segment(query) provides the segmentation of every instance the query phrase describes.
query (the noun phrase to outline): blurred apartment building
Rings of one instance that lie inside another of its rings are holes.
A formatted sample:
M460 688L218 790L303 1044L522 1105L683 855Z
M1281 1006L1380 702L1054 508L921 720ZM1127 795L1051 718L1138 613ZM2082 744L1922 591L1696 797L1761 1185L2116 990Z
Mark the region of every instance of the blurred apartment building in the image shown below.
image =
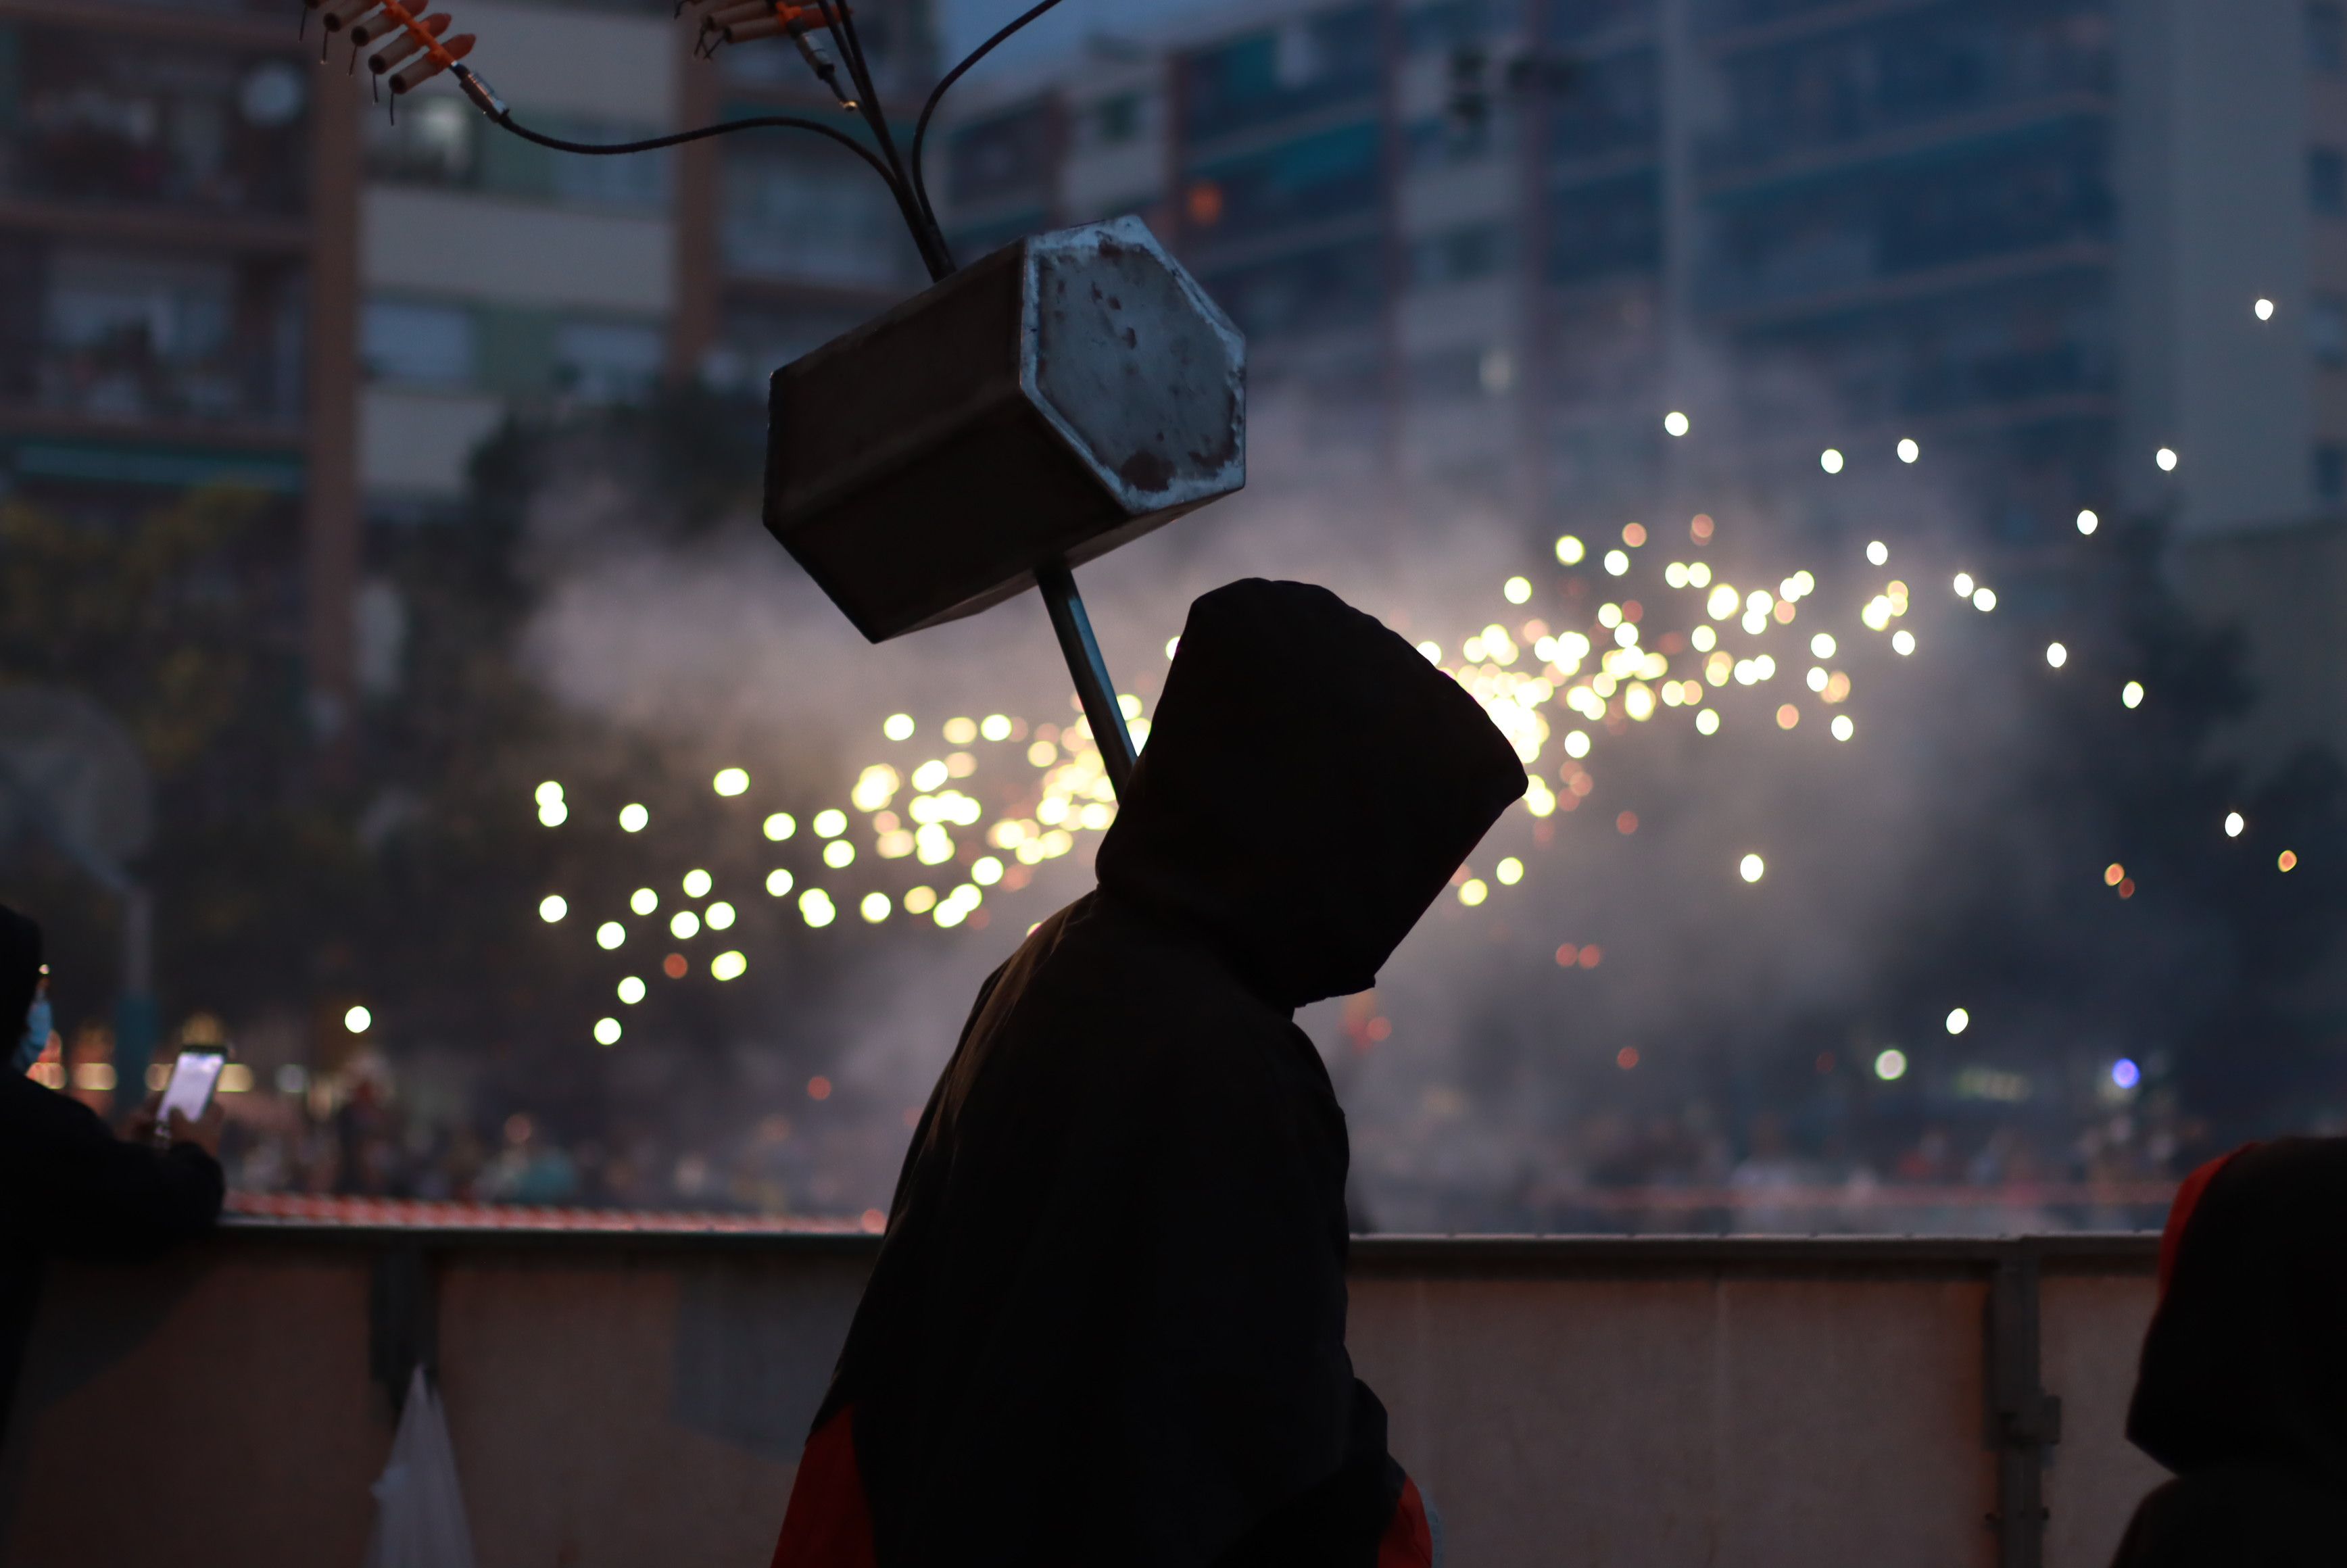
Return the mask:
M754 133L647 157L567 158L496 130L441 79L389 112L340 46L321 65L316 23L301 37L297 0L0 0L0 487L101 528L143 513L192 485L231 478L272 496L290 640L298 640L316 715L328 725L350 698L396 675L378 655L399 612L364 583L366 528L428 524L461 499L469 454L510 412L631 398L667 375L743 384L908 292L920 274L886 192L854 160L803 133ZM841 114L781 39L700 59L667 0L447 0L458 30L478 36L471 62L534 128L579 140L626 140L734 113ZM870 3L858 16L885 97L903 105L930 74L925 8Z
M1057 69L965 99L948 155L953 221L965 251L1048 225L1137 210L1171 241L1249 334L1255 388L1337 446L1346 439L1426 503L1472 497L1521 515L1529 533L1730 499L1708 470L1812 517L1836 506L1820 454L1840 450L1850 480L1899 470L1898 440L1916 439L1942 476L1959 476L1981 543L2016 570L2070 537L2077 511L2168 511L2200 596L2224 610L2295 602L2288 624L2321 628L2347 583L2335 518L2347 505L2347 33L2336 0L1441 0L1293 1L1199 11L1149 36L1097 39ZM2324 671L2293 633L2259 654L2297 712L2347 713L2347 663ZM1676 409L1709 439L1673 442L1662 421Z

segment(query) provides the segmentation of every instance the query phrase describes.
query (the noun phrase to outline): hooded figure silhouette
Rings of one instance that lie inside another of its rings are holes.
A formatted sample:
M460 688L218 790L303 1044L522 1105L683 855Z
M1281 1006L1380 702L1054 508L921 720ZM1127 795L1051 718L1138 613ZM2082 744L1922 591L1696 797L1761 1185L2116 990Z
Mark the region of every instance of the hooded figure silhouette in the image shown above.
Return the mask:
M2130 1441L2177 1475L2142 1501L2116 1555L2114 1568L2285 1568L2347 1563L2347 1138L2296 1138L2250 1145L2194 1173L2179 1192L2163 1244L2163 1296L2146 1337L2127 1426Z
M895 1196L882 1249L810 1439L774 1559L784 1568L915 1564L1348 1565L1424 1563L1431 1551L1416 1492L1387 1452L1384 1408L1353 1375L1345 1346L1347 1130L1319 1057L1291 1015L1300 1004L1364 989L1527 779L1512 749L1471 698L1396 634L1316 586L1246 579L1194 604L1144 752L1097 860L1099 888L1042 922L988 982L918 1124Z

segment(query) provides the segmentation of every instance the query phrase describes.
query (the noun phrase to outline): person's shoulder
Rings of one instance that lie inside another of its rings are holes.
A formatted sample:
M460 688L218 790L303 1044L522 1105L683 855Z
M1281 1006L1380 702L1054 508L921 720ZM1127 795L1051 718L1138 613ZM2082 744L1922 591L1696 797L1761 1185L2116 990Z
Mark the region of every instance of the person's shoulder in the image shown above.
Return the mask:
M89 1132L105 1133L104 1126L94 1112L76 1100L49 1089L27 1076L0 1072L0 1122L15 1133L51 1132L65 1134Z
M2170 1480L2147 1495L2137 1506L2112 1568L2289 1568L2347 1560L2347 1504L2301 1477L2272 1466L2245 1463L2217 1466Z

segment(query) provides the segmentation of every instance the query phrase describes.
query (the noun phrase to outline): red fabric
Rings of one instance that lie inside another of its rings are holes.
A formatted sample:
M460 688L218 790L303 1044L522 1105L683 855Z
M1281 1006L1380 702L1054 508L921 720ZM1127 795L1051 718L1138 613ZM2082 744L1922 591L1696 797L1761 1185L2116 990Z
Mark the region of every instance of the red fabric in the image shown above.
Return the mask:
M1379 1544L1377 1568L1432 1568L1433 1555L1431 1534L1422 1499L1414 1481L1406 1477L1403 1491Z
M2158 1259L2157 1279L2159 1294L2164 1299L2173 1276L2183 1235L2209 1182L2234 1159L2255 1144L2246 1144L2201 1165L2185 1178L2173 1199L2161 1240Z
M853 1406L848 1406L815 1433L805 1447L771 1568L876 1568L869 1509L857 1468L852 1431ZM1419 1491L1407 1476L1404 1488L1380 1542L1376 1568L1432 1568L1433 1552L1430 1528Z
M876 1568L869 1505L860 1480L852 1432L853 1406L845 1407L810 1437L804 1450L771 1568Z

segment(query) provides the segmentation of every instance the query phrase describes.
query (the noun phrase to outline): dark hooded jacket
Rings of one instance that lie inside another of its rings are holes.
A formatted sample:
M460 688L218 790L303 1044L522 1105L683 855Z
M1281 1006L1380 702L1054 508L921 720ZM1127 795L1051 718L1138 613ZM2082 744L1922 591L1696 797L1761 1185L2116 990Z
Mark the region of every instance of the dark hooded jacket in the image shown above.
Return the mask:
M2172 1274L2146 1338L2127 1429L2129 1440L2176 1475L2140 1503L2116 1558L2114 1568L2332 1568L2347 1561L2347 1139L2287 1139L2247 1148L2216 1171L2180 1221Z
M37 1298L41 1263L46 1255L136 1262L210 1227L220 1209L224 1184L218 1162L193 1143L175 1143L168 1152L121 1141L86 1106L15 1072L0 1071L0 1434L4 1436L17 1374ZM42 967L39 927L0 906L0 1051L13 1050L23 1031Z
M1360 1565L1372 1563L1405 1480L1387 1452L1384 1409L1353 1375L1345 1347L1345 1122L1317 1050L1291 1018L1299 1004L1364 989L1526 780L1512 751L1472 700L1395 634L1320 588L1248 579L1194 603L1142 760L1098 856L1099 889L1042 922L987 984L920 1122L898 1185L882 1249L815 1427L847 1410L879 1564Z

